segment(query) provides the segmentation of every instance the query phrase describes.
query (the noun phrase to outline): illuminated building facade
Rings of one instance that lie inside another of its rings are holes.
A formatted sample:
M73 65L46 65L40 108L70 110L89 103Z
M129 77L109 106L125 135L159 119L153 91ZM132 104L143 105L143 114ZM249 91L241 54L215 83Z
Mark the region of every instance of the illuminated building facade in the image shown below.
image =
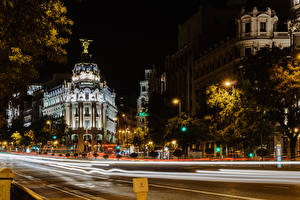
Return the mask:
M152 70L150 69L146 69L145 72L145 80L141 81L140 82L140 94L137 100L137 127L139 127L147 131L147 117L149 116L148 113L147 105L149 101L149 81L151 77L152 73Z
M43 115L51 116L54 119L64 117L67 126L71 133L70 138L73 144L81 151L96 150L99 145L105 143L115 143L116 121L117 109L115 103L115 98L116 94L107 86L105 81L101 80L100 71L96 63L92 62L90 58L91 57L88 53L88 46L91 41L89 40L82 40L82 44L84 49L82 55L82 62L76 63L72 72L72 77L70 82L64 80L64 83L53 88L44 93L43 104Z

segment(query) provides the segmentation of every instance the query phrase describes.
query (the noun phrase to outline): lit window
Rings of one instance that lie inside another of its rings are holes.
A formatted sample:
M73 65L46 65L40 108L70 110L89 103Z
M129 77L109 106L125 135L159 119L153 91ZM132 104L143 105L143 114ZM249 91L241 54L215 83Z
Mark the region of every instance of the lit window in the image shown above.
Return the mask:
M85 129L90 128L90 121L89 120L85 120L84 127Z

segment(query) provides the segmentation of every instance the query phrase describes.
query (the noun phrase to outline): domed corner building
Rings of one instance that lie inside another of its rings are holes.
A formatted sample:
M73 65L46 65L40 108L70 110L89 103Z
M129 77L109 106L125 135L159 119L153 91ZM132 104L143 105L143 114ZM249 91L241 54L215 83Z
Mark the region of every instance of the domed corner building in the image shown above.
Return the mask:
M44 93L43 104L43 115L49 115L53 120L61 118L65 119L69 134L64 139L69 146L82 152L91 151L97 151L102 144L108 144L115 143L116 123L117 107L116 109L115 100L116 94L107 86L105 81L101 80L100 71L96 63L91 60L91 56L88 52L88 46L91 40L81 39L83 49L81 62L75 64L72 74L71 81L66 81L62 84L50 89Z

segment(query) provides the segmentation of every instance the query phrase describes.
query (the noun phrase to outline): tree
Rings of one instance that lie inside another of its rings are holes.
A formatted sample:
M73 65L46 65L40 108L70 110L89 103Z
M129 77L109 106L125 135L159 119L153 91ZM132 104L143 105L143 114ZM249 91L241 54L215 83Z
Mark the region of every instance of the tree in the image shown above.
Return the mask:
M136 128L135 130L134 128L134 132L131 136L130 139L130 143L140 148L141 150L145 148L144 147L146 142L147 137L146 139L146 132L144 131L140 128Z
M252 152L257 146L261 146L268 141L273 132L274 125L267 112L267 108L257 102L256 98L251 91L251 86L247 80L240 80L238 85L228 88L218 85L212 85L208 88L207 93L208 96L207 103L211 108L210 123L210 132L215 136L215 140L220 143L223 143L230 146L236 146L243 145L245 153Z
M283 134L288 137L290 142L291 158L295 160L296 150L296 145L299 134L300 120L300 107L299 103L300 95L300 60L296 59L283 57L281 62L276 65L272 71L271 79L274 84L274 91L276 94L275 102L276 104L276 108L274 104L274 110L276 113L276 119L280 124L281 130Z
M49 120L47 116L46 117L42 117L41 119L33 121L30 127L33 132L36 133L34 139L36 144L38 144L42 146L48 143L46 142L51 139L52 132L50 127L46 123L47 120Z
M166 131L164 135L164 140L167 141L176 140L179 146L183 148L185 154L187 154L187 149L188 145L195 144L198 142L202 141L207 140L209 139L208 134L208 127L205 119L199 119L195 117L191 117L184 113L181 113L181 115L169 119L166 125L165 129Z
M256 96L257 101L262 107L266 108L264 111L267 116L272 119L273 123L279 123L279 132L290 140L291 158L295 159L295 149L297 138L299 134L298 127L300 127L299 111L299 85L300 81L299 72L299 61L290 49L288 48L282 50L278 48L274 47L272 49L266 48L261 50L255 55L247 59L243 64L243 69L244 79L248 80L252 86L249 92Z
M20 145L21 141L22 141L22 137L20 133L16 131L17 132L14 132L11 136L11 137L15 143L16 145Z
M0 62L1 66L0 71L0 103L1 107L0 114L0 122L4 123L5 111L8 101L12 98L12 94L25 94L28 85L38 77L38 70L46 60L62 62L66 59L66 50L62 47L69 41L66 36L71 33L70 26L74 23L66 17L67 10L61 0L5 0L0 2Z
M207 116L210 122L210 132L213 137L216 141L221 142L228 143L229 141L235 143L240 139L240 133L236 131L235 124L235 120L240 111L241 105L241 97L242 91L236 88L227 88L224 86L215 84L208 87L206 91L207 97L207 105L211 108L209 117Z

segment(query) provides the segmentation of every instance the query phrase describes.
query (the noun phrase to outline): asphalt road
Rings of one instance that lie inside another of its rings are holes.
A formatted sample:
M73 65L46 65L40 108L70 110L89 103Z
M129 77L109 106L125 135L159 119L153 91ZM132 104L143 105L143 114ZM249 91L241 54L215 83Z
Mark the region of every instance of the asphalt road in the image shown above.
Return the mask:
M195 165L186 164L181 166L177 164L168 163L152 164L132 162L127 162L83 161L79 161L38 157L30 157L10 155L1 153L0 156L0 168L5 167L11 168L15 174L15 181L27 187L42 196L48 199L97 199L102 200L135 199L135 195L132 188L132 177L149 177L149 188L148 199L153 200L191 200L195 199L199 200L238 199L250 200L269 199L287 199L300 200L300 172L295 168L291 171L248 170L235 167L229 166Z

